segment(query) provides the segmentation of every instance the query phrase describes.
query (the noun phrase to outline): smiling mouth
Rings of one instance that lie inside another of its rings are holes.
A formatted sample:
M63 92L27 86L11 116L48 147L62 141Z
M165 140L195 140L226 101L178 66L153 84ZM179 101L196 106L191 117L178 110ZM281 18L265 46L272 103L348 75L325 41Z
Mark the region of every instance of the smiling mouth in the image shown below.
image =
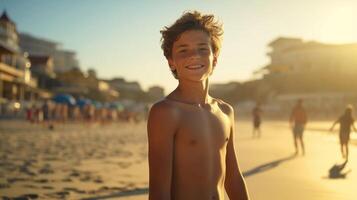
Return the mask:
M190 65L185 67L188 69L193 70L200 69L204 67L204 65Z

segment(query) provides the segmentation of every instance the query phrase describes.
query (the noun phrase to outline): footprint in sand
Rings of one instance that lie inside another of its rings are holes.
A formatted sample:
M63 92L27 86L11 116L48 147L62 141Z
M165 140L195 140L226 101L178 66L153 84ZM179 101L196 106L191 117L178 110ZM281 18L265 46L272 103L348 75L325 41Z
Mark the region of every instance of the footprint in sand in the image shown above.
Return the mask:
M11 184L15 182L23 181L27 181L30 179L26 178L9 178L8 177L7 182Z
M38 173L43 174L53 174L54 172L54 171L51 167L50 165L46 165L42 167L38 172Z
M22 173L26 174L30 176L36 176L36 173L33 172L29 170L28 165L23 165L19 167L19 171Z
M71 192L76 192L74 193L82 194L86 193L86 191L75 188L70 187L66 187L64 188L63 189L63 190Z
M61 180L63 182L72 182L72 179L68 177Z
M22 200L35 199L39 198L39 195L37 194L27 194L23 195L17 197L11 198L5 197L7 198L2 198L4 199L9 198L7 199L18 200Z
M81 180L79 181L86 182L91 181L92 177L88 175L86 175L78 180Z
M79 177L80 176L80 172L76 170L72 170L72 171L69 175L69 176L74 177Z
M23 185L24 187L29 188L39 188L39 187L35 185L27 184L28 185Z
M125 189L125 187L114 187L104 186L100 188L99 191L109 191L109 190L113 192L124 191Z
M50 186L42 186L42 190L43 189L51 190L55 188L51 186Z
M129 162L130 163L126 162L119 162L118 164L121 168L125 169L131 166L133 164Z
M68 191L60 191L58 192L46 194L47 196L58 199L66 199L66 196L70 194L69 193Z
M99 177L98 177L93 181L96 183L103 183L103 180Z
M41 183L47 183L50 181L47 179L37 179L35 180L34 181L34 182Z

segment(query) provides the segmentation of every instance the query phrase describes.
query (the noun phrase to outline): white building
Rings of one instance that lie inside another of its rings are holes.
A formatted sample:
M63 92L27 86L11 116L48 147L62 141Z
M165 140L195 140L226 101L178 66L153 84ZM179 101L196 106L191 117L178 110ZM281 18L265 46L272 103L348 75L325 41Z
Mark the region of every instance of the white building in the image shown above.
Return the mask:
M357 43L351 44L327 44L316 42L306 42L297 38L286 38L282 37L272 41L268 46L272 48L268 55L271 61L270 64L263 68L268 75L299 73L308 73L312 72L325 73L341 73L346 74L353 73L357 73Z
M54 66L54 71L62 73L63 72L68 71L74 68L79 68L79 63L76 57L76 53L74 51L64 50L61 49L61 44L50 40L37 37L31 35L26 33L20 33L20 46L23 51L27 52L31 55L42 56L49 56L53 58Z
M6 12L7 11L4 11L1 16L0 19L0 43L3 49L4 48L5 48L15 53L19 53L20 52L19 43L18 33L17 32L15 23L9 18Z

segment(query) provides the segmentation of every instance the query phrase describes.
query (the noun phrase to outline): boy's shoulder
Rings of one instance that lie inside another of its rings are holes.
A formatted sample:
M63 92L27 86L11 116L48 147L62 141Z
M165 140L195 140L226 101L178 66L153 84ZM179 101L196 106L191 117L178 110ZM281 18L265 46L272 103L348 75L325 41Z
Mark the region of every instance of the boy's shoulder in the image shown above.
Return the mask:
M223 99L216 98L213 98L215 102L216 101L220 109L225 113L229 115L230 115L234 114L234 110L232 106L228 103L222 100Z
M165 98L161 100L153 104L153 105L150 110L150 116L157 116L161 117L165 119L175 119L177 116L177 108L173 105Z

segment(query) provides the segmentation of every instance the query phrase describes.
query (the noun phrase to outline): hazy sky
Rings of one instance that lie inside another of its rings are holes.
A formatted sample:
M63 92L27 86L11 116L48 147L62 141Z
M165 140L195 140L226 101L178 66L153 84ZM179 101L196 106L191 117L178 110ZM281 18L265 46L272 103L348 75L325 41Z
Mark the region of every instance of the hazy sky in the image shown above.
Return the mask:
M6 9L9 15L16 24L18 31L27 33L62 43L63 48L76 51L82 69L95 68L98 76L104 78L123 77L130 81L139 81L144 89L154 85L161 85L168 92L176 87L177 82L171 74L160 46L160 30L163 26L172 24L185 10L196 10L215 14L224 24L224 37L223 46L218 63L210 82L244 81L253 78L253 72L267 64L269 60L266 54L269 50L267 44L280 36L299 37L305 40L315 40L330 43L357 43L357 31L356 20L357 0L297 0L293 1L279 0L233 0L229 1L217 0L153 0L149 1L117 0L0 0L0 9Z

